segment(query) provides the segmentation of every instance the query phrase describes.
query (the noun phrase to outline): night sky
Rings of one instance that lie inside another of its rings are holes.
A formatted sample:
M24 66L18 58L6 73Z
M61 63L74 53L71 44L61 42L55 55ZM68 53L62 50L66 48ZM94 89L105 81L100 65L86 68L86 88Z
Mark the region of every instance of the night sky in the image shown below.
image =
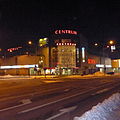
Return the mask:
M37 41L40 38L48 36L50 32L56 29L60 29L65 28L77 30L85 36L88 40L89 44L93 44L95 42L105 43L109 40L113 39L117 41L117 43L119 43L120 37L120 4L119 0L115 0L107 2L105 0L103 1L83 0L79 0L79 2L75 1L67 1L61 2L57 0L53 2L49 0L50 1L44 0L0 0L0 47L3 48L7 48L11 47L20 46L24 44L29 40Z

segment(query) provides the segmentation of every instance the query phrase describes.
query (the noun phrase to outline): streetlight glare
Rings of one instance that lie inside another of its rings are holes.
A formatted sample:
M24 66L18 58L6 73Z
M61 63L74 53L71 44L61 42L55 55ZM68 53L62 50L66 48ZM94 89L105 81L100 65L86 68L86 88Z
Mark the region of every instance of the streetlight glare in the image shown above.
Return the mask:
M112 41L111 39L109 42L110 45L113 45L114 43L113 39Z
M44 38L44 40L47 40L47 38Z
M98 43L96 43L93 45L98 46Z
M32 41L28 41L28 44L31 45L32 43Z

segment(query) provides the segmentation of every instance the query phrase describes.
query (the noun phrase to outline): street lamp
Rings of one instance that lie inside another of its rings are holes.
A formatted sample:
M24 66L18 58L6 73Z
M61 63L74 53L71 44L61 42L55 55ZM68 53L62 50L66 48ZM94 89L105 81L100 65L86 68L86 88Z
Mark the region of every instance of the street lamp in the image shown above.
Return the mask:
M93 45L98 46L98 43L96 43Z
M32 45L32 41L28 41L28 44L31 45Z
M115 44L114 43L114 40L110 40L109 43L111 45Z
M115 46L115 41L113 40L111 40L108 42L111 48L111 52L112 52L116 49Z
M116 41L114 40L109 40L108 43L107 47L103 47L103 53L104 65L104 73L106 73L106 69L105 60L105 49L106 51L109 47L112 53L116 48L115 49L115 45Z

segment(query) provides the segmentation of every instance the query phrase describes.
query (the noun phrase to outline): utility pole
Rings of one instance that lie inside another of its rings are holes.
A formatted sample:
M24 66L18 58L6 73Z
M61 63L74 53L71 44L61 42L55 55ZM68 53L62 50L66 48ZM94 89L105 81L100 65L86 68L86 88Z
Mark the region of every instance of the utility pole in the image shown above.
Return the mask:
M50 73L51 75L51 66L52 68L51 63L51 42L49 38L49 63Z

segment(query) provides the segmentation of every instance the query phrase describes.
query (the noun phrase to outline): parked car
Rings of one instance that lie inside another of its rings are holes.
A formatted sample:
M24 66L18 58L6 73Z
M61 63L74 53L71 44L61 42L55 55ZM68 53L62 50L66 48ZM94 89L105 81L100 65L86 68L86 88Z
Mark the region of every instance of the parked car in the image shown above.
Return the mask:
M113 75L115 73L113 72L107 72L107 74Z

